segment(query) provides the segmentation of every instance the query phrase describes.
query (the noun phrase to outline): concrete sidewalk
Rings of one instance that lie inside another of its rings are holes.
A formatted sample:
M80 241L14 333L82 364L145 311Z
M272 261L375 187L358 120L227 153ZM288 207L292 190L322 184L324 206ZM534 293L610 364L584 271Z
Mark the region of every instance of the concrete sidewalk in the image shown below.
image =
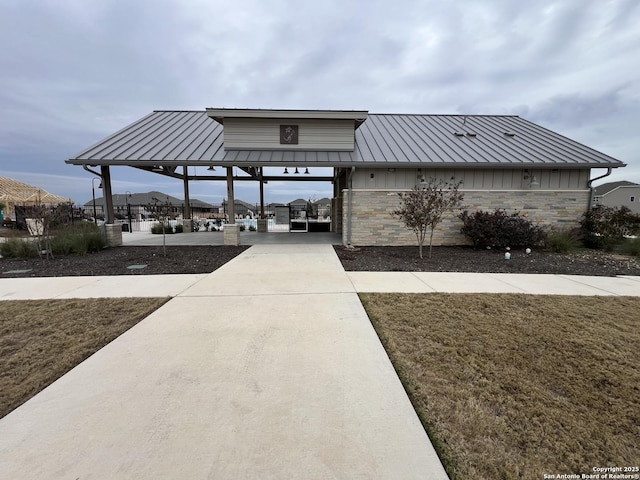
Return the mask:
M314 293L314 288L319 287L324 289L329 281L333 293L373 292L408 293L506 293L603 296L640 296L640 276L607 277L567 275L508 274L437 272L323 272L321 264L317 270L291 271L281 270L284 265L291 262L288 254L279 254L260 264L244 264L244 270L236 271L221 269L211 274L169 275L142 275L66 277L0 278L0 300L25 300L65 298L137 297L249 295L252 290L256 294L264 293L273 287L269 284L265 284L257 269L270 270L268 274L272 283L277 281L279 290L284 293ZM236 260L243 263L254 257L256 250L248 250ZM305 247L288 245L287 252ZM221 277L222 272L229 271L229 277Z
M376 272L344 272L331 245L264 245L254 246L212 274L182 275L0 279L0 300L137 296L173 296L171 301L0 421L0 472L6 478L161 478L261 478L404 478L447 479L445 473L357 297L356 292L465 292L640 296L640 277L593 277L554 275Z
M256 245L209 276L184 276L174 291L174 299L0 421L0 470L5 478L265 479L306 478L447 479L446 475L360 303L352 283L330 245ZM65 279L50 279L57 297L100 293L106 289ZM5 278L0 284L0 298L19 297L17 283L11 294ZM121 285L142 285L149 277L117 277Z

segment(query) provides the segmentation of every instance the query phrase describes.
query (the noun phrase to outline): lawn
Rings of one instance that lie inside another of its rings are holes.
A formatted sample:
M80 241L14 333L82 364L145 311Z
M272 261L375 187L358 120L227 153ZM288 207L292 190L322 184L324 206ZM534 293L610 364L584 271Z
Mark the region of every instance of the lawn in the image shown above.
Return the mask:
M0 419L85 359L123 333L165 303L169 299L149 298L132 298L106 299L19 301L0 301Z
M637 466L640 462L640 298L512 295L410 294L360 294L362 301L408 393L452 480L471 479L543 479L545 474L593 474L592 468L602 466Z
M541 479L546 474L583 474L598 466L631 466L640 463L640 363L637 358L640 339L640 298L512 295L412 294L360 294L361 299L403 383L452 480L472 479ZM168 299L95 299L85 300L0 301L0 418L160 307Z

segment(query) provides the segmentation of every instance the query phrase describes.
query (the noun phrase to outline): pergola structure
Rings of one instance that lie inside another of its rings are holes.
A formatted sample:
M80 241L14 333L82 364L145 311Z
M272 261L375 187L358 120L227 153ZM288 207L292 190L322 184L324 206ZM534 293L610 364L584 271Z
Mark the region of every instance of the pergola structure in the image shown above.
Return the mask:
M259 181L261 213L264 213L264 184L272 180L331 181L334 187L332 205L332 227L343 234L344 245L404 245L414 241L411 235L390 213L397 205L397 193L419 186L429 178L456 179L463 182L466 202L474 209L510 208L530 214L536 221L549 225L572 226L589 206L592 181L610 174L613 168L625 167L625 163L514 115L455 115L371 114L363 110L301 110L211 109L200 111L155 111L67 160L68 164L79 165L102 178L107 209L107 223L114 221L110 176L110 166L128 166L183 180L185 203L189 203L189 182L196 180L226 180L229 202L229 228L225 228L225 244L239 244L239 230L235 224L234 181ZM320 177L308 175L264 175L268 167L308 169L314 167L333 167L333 176ZM460 242L459 227L450 222L443 225L438 242ZM189 174L189 167L205 167L207 175ZM590 171L595 168L608 170L602 177L592 178ZM225 175L214 174L215 167L226 169ZM234 168L240 169L241 175L234 174Z
M203 111L155 111L67 160L67 164L78 165L101 178L106 204L106 220L108 224L114 224L110 166L127 166L182 180L185 200L185 218L190 218L189 203L189 181L226 181L229 209L228 213L231 231L235 223L234 181L258 181L260 188L260 216L264 219L264 185L272 180L301 181L336 181L335 176L291 175L265 175L265 167L302 168L307 174L309 167L333 167L350 157L354 147L353 132L367 117L367 111L289 110L209 109ZM304 143L305 132L296 131L295 143L282 138L280 143L255 143L255 139L274 133L278 138L278 126L283 122L301 125L309 131L315 131L318 125L323 126L327 136L349 134L352 141L337 146L312 140L312 144ZM189 174L189 167L205 167L208 172L214 172L217 166L226 169L225 175L210 173L203 175ZM234 167L242 171L244 175L234 174ZM233 239L228 243L238 243Z

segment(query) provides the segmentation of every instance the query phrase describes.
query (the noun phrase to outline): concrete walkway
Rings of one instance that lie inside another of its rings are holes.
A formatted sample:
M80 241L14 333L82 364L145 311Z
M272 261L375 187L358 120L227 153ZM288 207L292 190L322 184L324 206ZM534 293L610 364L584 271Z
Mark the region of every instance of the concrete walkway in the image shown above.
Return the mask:
M155 276L167 285L166 294L177 295L164 306L0 421L0 471L5 478L265 479L305 478L446 479L445 473L359 301L353 284L330 245L256 245L208 276ZM146 276L117 277L106 289L106 278L0 280L0 299L42 296L48 290L53 297L93 296L103 291L111 296L131 291L126 286L136 285L135 295L143 294L145 281L155 282L151 290L158 296L158 281Z
M640 277L593 277L554 275L344 272L331 245L256 245L211 274L185 275L0 279L0 300L23 299L160 296L173 296L171 301L0 421L0 471L3 478L255 479L306 478L447 479L445 473L357 297L356 292L503 292L584 295L640 295Z
M240 233L240 244L245 245L272 244L282 245L287 244L331 244L338 245L342 244L342 238L340 234L325 232L257 232L245 231ZM187 232L176 234L165 235L164 241L167 246L176 245L224 245L224 234L220 231L212 232ZM152 234L145 232L122 232L123 246L158 246L163 244L163 236L158 234Z

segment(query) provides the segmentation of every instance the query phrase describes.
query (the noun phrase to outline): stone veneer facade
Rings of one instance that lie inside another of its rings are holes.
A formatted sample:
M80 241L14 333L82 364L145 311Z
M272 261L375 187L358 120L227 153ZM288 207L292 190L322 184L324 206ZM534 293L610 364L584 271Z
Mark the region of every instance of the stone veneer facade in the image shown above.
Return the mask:
M106 244L110 247L119 246L123 244L122 233L122 224L104 224L104 233Z
M464 197L461 208L458 212L447 215L436 229L433 241L433 245L459 245L471 243L460 233L461 222L456 215L465 209L471 212L479 210L492 211L498 208L504 208L509 214L517 211L539 224L562 227L573 227L578 225L582 215L586 212L589 200L589 189L583 190L506 190L502 191L490 190L462 190ZM416 245L415 233L403 225L391 212L399 206L398 190L354 190L352 202L353 208L351 231L351 244L355 246L391 246ZM347 246L348 190L343 190L343 205L344 209L342 234L343 244Z

